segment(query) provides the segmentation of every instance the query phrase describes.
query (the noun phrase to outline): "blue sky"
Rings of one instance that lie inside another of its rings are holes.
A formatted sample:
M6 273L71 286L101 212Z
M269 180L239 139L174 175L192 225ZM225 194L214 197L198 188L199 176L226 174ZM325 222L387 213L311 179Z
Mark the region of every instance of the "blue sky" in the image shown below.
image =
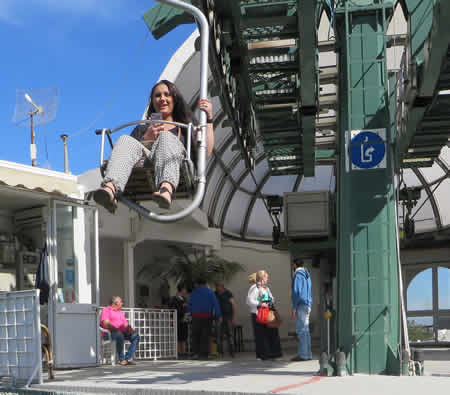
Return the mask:
M29 121L18 126L12 123L16 101L16 90L57 87L60 91L55 121L36 127L36 138L38 166L60 171L64 171L63 146L60 135L68 133L69 167L74 175L99 166L99 138L94 133L95 128L108 127L113 128L125 122L140 119L150 90L174 52L184 41L194 29L194 25L181 26L156 42L142 19L143 13L157 3L150 0L0 0L0 45L2 56L1 66L0 125L3 141L0 147L0 159L31 165L29 149L30 141Z

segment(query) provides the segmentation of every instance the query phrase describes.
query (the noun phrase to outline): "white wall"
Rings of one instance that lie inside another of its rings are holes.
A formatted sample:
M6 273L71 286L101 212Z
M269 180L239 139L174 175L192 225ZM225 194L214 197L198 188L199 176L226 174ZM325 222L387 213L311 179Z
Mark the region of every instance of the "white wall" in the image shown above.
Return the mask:
M124 297L125 305L127 305L127 301L124 294L123 255L123 241L116 239L109 239L101 238L99 242L99 247L100 284L100 305L104 306L110 303L109 302L112 295L120 295Z

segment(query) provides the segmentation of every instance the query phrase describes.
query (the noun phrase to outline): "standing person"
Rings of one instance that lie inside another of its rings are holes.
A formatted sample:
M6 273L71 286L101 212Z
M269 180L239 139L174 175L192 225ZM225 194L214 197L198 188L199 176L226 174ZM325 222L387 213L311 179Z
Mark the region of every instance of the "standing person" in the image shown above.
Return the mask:
M221 321L221 312L219 304L214 292L206 285L206 280L202 278L197 281L197 287L193 290L189 300L189 311L192 317L192 346L195 358L206 359L208 358L210 346L210 340L212 329L213 319L217 317L220 324Z
M254 278L256 282L250 287L247 298L247 304L250 308L252 324L253 324L255 339L256 357L261 360L274 359L278 358L282 356L281 346L278 328L271 328L264 324L257 322L256 318L258 307L266 307L268 306L273 309L275 299L267 285L269 278L268 272L261 270L249 277L249 282L253 281Z
M111 299L110 305L102 310L100 318L100 325L111 332L111 336L112 340L116 341L117 354L119 355L120 365L134 365L136 364L133 359L140 337L130 325L121 309L123 305L123 299L119 296L113 296ZM124 340L130 341L130 345L126 354L123 353Z
M188 336L188 328L187 324L184 319L185 315L187 311L187 290L183 282L177 285L177 294L170 299L168 306L171 309L175 309L177 312L177 331L178 353L182 355L186 353L186 343Z
M307 269L303 266L303 262L298 258L294 258L294 267L295 271L292 281L292 317L296 319L296 332L299 343L298 348L298 354L290 360L294 361L306 361L312 359L311 342L309 327L309 320L312 303L312 283L310 274Z
M172 196L178 185L180 177L180 166L186 154L187 129L164 123L140 125L135 128L130 136L122 135L115 144L107 165L105 176L101 184L101 188L94 192L94 200L113 214L117 208L117 202L116 195L124 190L132 170L135 165L144 157L154 167L155 181L158 190L153 193L152 198L160 207L168 209L172 202ZM163 120L187 124L193 122L193 117L185 101L176 86L171 81L163 80L153 86L150 96L146 119L151 119L152 113L161 113ZM208 156L212 153L214 145L213 114L212 105L208 99L200 99L199 104L199 109L207 113L206 142ZM192 144L194 158L197 144ZM195 142L196 138L192 135L192 141Z
M223 282L218 281L215 285L216 289L215 293L219 303L222 315L222 322L219 326L218 341L218 350L222 357L224 353L223 340L224 335L227 339L229 350L230 356L234 358L234 353L233 334L232 332L235 325L235 318L237 314L237 309L235 301L232 294L229 290L225 288Z

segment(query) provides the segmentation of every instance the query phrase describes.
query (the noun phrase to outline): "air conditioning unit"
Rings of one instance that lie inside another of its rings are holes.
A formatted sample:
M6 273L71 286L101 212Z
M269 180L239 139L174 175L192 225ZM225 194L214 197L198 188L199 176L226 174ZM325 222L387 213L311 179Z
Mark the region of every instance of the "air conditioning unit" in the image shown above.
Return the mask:
M48 206L43 206L19 211L14 214L14 225L19 228L32 225L36 225L41 224L46 222L48 215Z
M313 191L309 192L293 192L284 194L284 214L285 234L290 239L305 239L323 237L328 237L331 232L330 200L329 191Z

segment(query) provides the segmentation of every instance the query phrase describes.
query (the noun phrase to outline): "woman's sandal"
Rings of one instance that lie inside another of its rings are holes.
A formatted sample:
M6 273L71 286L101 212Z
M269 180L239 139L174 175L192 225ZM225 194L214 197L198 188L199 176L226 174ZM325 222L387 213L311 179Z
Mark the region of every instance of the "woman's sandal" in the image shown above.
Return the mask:
M160 208L166 209L170 209L170 208L172 201L170 201L163 196L162 197L162 193L168 192L170 196L171 200L172 200L173 193L166 187L161 187L159 191L152 194L152 199L157 203Z
M101 188L95 191L93 197L96 203L102 206L106 209L112 214L114 214L117 208L118 204L116 198L116 194L114 189L107 185L106 185ZM110 193L108 193L107 189L111 190L112 196L112 198Z

